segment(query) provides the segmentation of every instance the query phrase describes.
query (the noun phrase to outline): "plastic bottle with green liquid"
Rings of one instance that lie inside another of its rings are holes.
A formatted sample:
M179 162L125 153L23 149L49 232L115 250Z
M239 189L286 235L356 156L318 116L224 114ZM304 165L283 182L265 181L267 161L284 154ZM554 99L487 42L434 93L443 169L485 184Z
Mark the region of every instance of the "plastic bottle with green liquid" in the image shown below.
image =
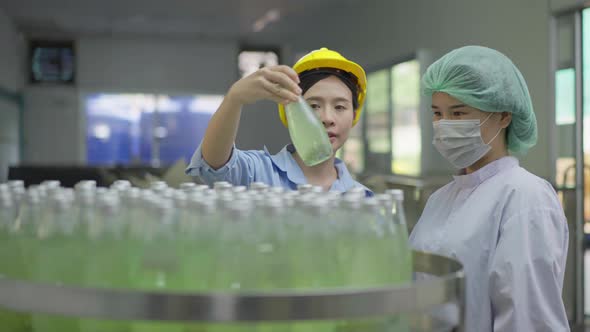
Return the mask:
M47 195L46 209L41 220L36 224L36 240L38 247L35 264L32 268L32 280L57 285L76 285L80 286L83 282L83 269L79 268L84 264L83 250L80 250L80 243L73 233L76 225L73 210L72 196L69 191L54 187ZM79 331L79 322L77 318L54 315L34 314L32 318L32 330L36 332L47 331Z
M297 102L286 105L286 113L288 124L289 133L293 143L299 155L307 166L313 166L329 159L332 155L333 151L329 138L323 125L311 108L303 98L299 97Z
M17 211L17 205L16 201L7 185L0 187L0 275L9 278L23 278L25 274L20 256L18 239L12 230L16 221ZM28 314L15 312L0 307L0 326L8 331L22 332L26 332L30 330L30 317Z
M400 264L401 269L400 272L400 278L404 281L410 281L412 277L413 264L412 259L412 254L408 239L408 232L404 208L403 209L404 194L402 190L398 189L391 189L384 192L391 196L394 202L392 213L393 218L392 222L396 230L397 240L401 256L402 264Z
M83 195L78 205L79 231L77 235L84 240L86 256L89 262L84 265L85 277L84 284L89 287L110 288L120 288L128 286L129 281L128 274L128 265L125 234L125 226L118 197L112 194L96 196L96 203ZM114 332L127 331L129 323L125 321L102 320L89 318L80 320L80 332Z
M156 196L146 198L146 205L144 209L149 212L148 218L140 222L142 227L131 231L131 240L130 267L129 277L132 284L132 288L155 291L178 291L182 286L182 269L174 237L175 231L175 211L172 201ZM185 332L184 324L175 322L146 321L132 322L129 332Z

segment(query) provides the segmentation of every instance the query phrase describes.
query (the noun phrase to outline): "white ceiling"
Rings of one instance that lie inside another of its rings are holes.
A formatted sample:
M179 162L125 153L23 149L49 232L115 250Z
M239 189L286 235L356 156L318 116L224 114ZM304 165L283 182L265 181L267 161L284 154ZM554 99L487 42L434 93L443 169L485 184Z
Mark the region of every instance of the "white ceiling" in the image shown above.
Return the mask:
M100 0L1 0L0 6L24 33L36 35L58 35L81 36L90 35L187 37L226 38L252 40L276 40L298 33L300 27L310 20L316 20L351 6L362 4L362 0ZM260 32L253 32L253 23L272 9L278 9L280 13L279 21L269 24Z

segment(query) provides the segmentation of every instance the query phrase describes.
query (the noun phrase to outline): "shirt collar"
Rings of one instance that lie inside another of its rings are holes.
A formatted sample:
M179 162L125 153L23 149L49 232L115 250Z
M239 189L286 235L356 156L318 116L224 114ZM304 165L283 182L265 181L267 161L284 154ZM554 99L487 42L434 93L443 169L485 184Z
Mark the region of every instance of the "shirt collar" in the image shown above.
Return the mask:
M306 184L307 181L301 169L292 155L295 151L295 147L291 144L287 144L281 151L272 156L266 147L264 147L265 153L269 156L276 167L283 172L285 172L290 181L297 184ZM345 190L355 186L355 182L348 170L345 164L342 160L335 158L334 165L338 173L338 178L331 188L336 189L335 186L340 186Z
M266 147L264 147L265 154L269 156L274 166L284 173L285 173L290 182L297 184L307 184L307 181L301 169L292 155L296 148L291 144L284 147L281 151L272 156ZM334 165L338 173L338 178L332 185L331 190L344 192L360 184L355 181L352 177L343 161L335 157ZM367 196L372 196L373 194L371 190L361 185L365 190Z
M489 178L499 173L504 170L519 166L519 163L517 158L511 156L507 156L496 160L486 165L473 173L461 175L453 176L455 181L459 187L467 188L471 187L475 187L482 183Z
M271 155L265 145L264 149L265 153L270 157L274 165L281 171L285 173L288 179L292 182L296 184L307 184L307 181L301 169L291 154L295 151L295 147L291 144L284 147L281 151L274 155Z
M356 182L352 177L343 161L337 158L335 158L335 163L334 163L338 173L338 181L342 184L344 188L348 189L354 187Z

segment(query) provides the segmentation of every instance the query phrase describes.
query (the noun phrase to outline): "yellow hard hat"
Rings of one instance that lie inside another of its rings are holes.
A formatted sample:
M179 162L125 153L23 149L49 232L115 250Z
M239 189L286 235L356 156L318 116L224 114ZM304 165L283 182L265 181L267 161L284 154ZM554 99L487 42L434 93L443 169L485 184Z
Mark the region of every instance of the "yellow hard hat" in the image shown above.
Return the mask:
M296 62L293 68L298 75L308 70L319 68L332 68L341 70L349 73L356 77L359 85L358 98L357 96L358 106L355 116L353 120L353 127L359 120L362 112L364 99L365 99L367 86L367 81L365 72L361 66L354 62L348 60L337 52L322 47L321 49L312 51ZM286 128L288 125L283 103L278 105L280 119Z

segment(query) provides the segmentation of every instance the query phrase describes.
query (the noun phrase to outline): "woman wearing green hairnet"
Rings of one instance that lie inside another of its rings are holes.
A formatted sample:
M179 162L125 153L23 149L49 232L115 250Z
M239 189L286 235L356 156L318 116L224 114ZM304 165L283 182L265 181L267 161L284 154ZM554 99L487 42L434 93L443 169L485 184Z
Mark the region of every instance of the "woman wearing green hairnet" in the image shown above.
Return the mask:
M410 237L413 249L433 252L456 258L463 263L466 274L466 331L482 332L491 331L570 331L561 296L568 244L568 230L565 217L554 190L549 183L523 169L511 154L522 155L537 142L537 125L526 83L519 70L506 56L492 49L476 46L467 46L448 53L429 67L423 78L424 93L432 96L434 147L461 172L453 181L434 193L429 199L421 216Z

